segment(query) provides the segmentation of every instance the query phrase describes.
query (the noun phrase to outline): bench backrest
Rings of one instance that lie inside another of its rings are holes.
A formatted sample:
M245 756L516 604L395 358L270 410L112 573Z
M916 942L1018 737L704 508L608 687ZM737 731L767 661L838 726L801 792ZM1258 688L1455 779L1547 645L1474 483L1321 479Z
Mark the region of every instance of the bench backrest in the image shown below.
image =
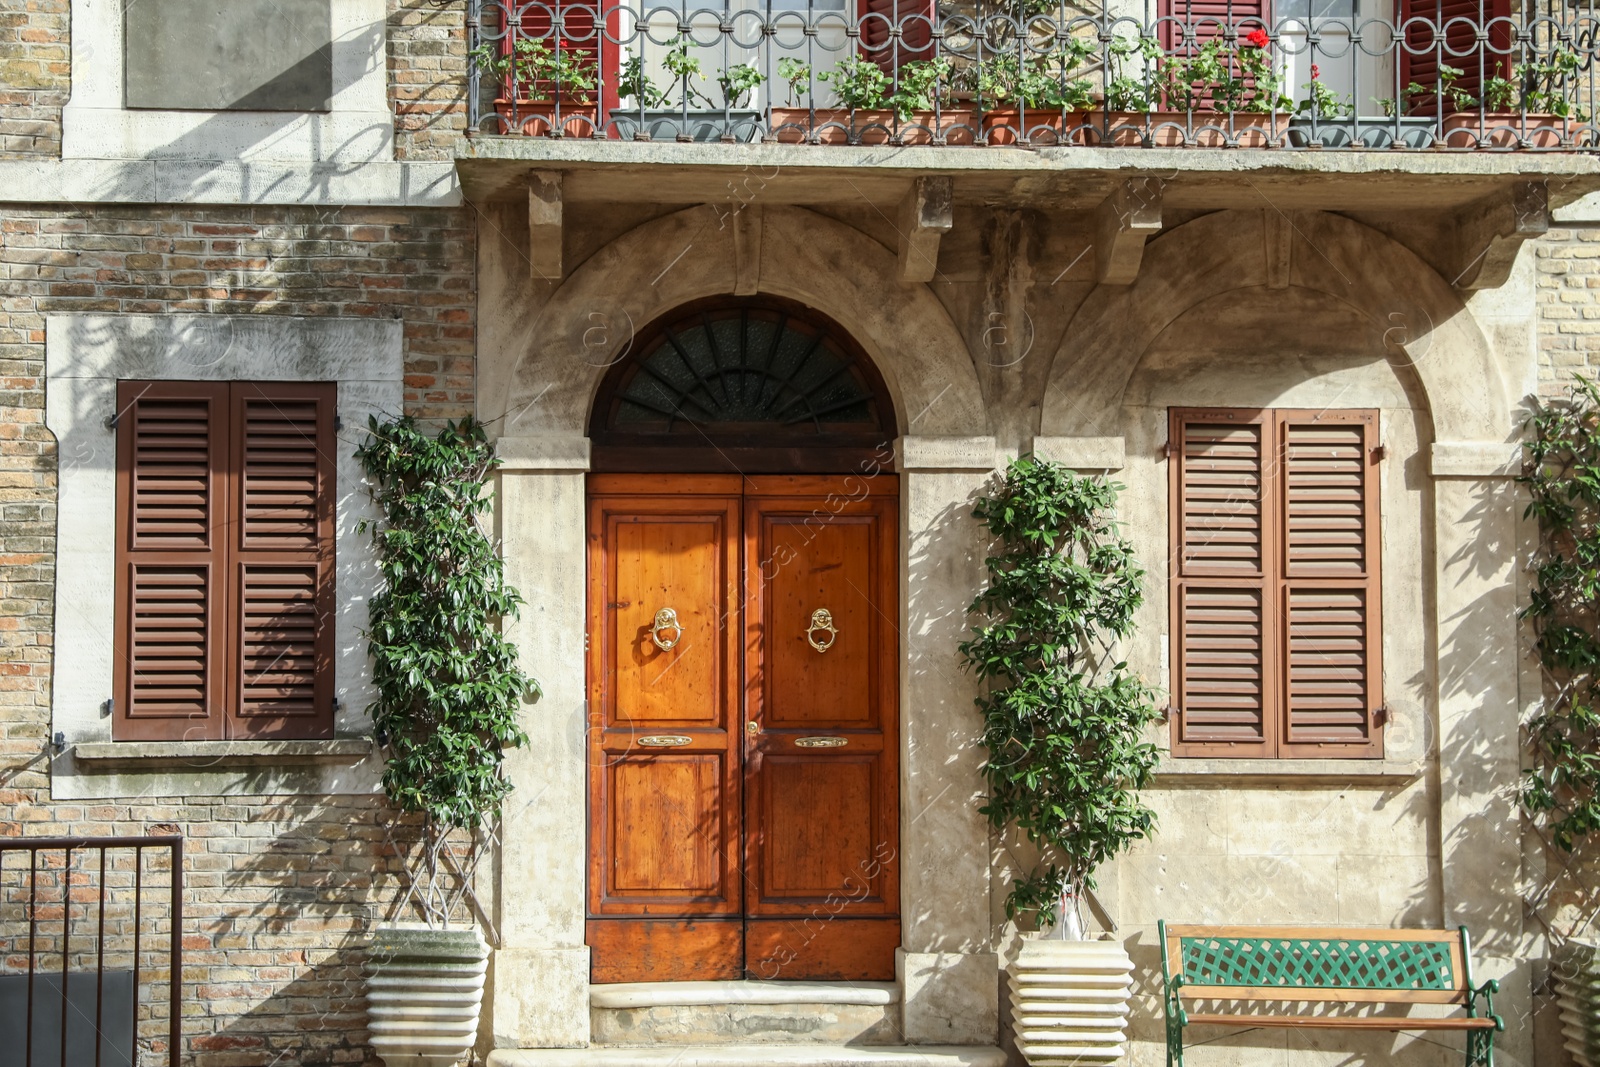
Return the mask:
M1180 995L1191 997L1264 1000L1317 1000L1351 1002L1468 1003L1471 984L1469 949L1465 927L1457 931L1377 928L1237 927L1182 925L1160 924L1163 970L1169 984L1181 977Z

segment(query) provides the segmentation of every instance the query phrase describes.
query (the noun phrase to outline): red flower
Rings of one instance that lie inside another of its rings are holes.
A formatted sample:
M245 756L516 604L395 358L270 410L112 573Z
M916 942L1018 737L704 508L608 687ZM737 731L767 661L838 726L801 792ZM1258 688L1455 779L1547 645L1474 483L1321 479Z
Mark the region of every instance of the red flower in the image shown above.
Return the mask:
M1311 67L1311 78L1314 80L1318 79L1320 75L1320 71L1318 65L1314 64Z
M1258 28L1247 34L1244 39L1245 44L1257 48L1265 48L1269 42L1269 37L1265 30Z

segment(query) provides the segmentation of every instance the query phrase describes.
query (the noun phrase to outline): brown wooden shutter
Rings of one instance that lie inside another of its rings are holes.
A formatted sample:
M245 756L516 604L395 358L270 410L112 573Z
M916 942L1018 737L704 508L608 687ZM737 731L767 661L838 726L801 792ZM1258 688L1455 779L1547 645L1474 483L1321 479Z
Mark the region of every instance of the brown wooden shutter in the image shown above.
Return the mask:
M225 490L220 431L227 418L226 385L124 382L117 390L117 449L116 649L114 738L121 739L203 740L224 736L218 701L223 642L220 611L221 549L216 528Z
M1264 533L1271 511L1271 484L1265 462L1271 451L1272 424L1264 412L1173 409L1170 421L1172 668L1175 755L1253 757L1271 755L1270 695L1273 690L1270 583L1274 544Z
M935 51L932 42L932 28L936 20L935 6L931 0L857 0L857 16L863 55L877 64L886 73L892 76L900 66L908 62L932 59Z
M333 384L234 384L232 400L233 468L237 473L233 505L232 613L237 637L231 664L230 719L238 736L326 737L332 734L334 429L336 396Z
M114 737L119 740L198 740L231 737L326 737L332 734L335 386L292 384L125 382L118 389L117 599Z
M1283 733L1278 752L1284 756L1382 756L1382 727L1374 713L1381 703L1381 651L1377 447L1379 426L1376 411L1278 411L1277 421L1282 461L1282 612L1284 626Z

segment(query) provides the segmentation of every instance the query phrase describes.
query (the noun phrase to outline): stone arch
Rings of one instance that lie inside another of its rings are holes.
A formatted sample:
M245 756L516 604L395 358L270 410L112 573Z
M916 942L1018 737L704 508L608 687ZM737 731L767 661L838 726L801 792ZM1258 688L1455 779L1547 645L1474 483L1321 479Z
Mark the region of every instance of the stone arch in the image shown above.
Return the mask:
M1368 226L1334 214L1304 211L1269 220L1270 211L1219 211L1175 228L1149 244L1138 279L1129 287L1100 287L1080 307L1053 359L1041 417L1040 435L1079 437L1118 435L1124 393L1146 350L1169 325L1196 306L1230 292L1269 285L1269 226L1289 225L1288 263L1278 266L1280 283L1311 289L1346 304L1376 326L1388 344L1391 361L1415 376L1425 394L1437 441L1508 441L1513 435L1504 380L1490 344L1457 292L1415 253Z
M924 284L897 283L896 255L859 231L821 215L794 207L745 208L745 220L709 204L652 220L625 233L588 258L555 290L526 331L528 340L509 381L507 432L517 435L584 435L595 393L607 367L628 353L633 332L674 308L702 298L744 291L785 297L815 307L848 331L874 362L890 392L901 434L971 437L990 433L981 387L965 342L945 309Z

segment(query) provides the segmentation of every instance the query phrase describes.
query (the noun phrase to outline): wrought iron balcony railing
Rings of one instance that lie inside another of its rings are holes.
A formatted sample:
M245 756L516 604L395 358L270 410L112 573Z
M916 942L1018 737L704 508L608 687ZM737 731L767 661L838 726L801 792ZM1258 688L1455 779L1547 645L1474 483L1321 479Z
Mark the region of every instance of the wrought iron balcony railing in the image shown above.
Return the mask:
M470 128L480 133L637 140L980 146L1103 146L1425 150L1594 150L1600 143L1594 116L1597 0L1463 0L1143 0L1094 8L1056 0L689 0L607 4L546 0L471 0Z

